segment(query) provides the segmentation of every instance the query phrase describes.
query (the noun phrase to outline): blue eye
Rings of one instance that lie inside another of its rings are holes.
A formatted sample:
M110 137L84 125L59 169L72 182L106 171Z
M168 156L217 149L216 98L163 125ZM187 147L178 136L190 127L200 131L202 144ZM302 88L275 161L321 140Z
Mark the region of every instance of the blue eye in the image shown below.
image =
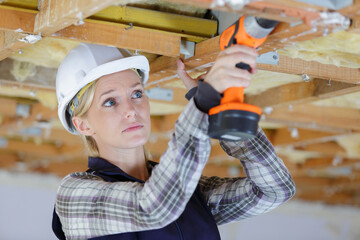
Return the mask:
M133 98L142 98L143 94L144 93L140 90L138 90L133 94Z
M115 105L116 103L115 99L111 98L109 99L107 99L104 103L103 105L106 107L110 107Z

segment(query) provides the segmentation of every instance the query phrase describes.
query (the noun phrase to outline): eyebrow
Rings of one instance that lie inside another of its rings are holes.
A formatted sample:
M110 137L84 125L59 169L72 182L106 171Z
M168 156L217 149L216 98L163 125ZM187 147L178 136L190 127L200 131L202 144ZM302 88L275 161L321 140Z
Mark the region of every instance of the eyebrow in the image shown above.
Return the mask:
M110 93L114 91L114 89L111 89L103 93L99 96L99 99L103 98L101 97L103 96ZM130 88L134 88L139 85L142 85L140 84L142 83L138 82L132 85L131 86Z
M99 96L99 99L103 98L101 97L103 96L110 93L114 91L114 89L111 89L103 93Z

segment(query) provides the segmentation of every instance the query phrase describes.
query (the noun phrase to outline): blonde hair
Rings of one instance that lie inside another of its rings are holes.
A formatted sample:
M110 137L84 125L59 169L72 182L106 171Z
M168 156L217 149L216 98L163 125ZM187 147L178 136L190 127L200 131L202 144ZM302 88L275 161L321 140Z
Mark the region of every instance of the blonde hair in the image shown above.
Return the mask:
M72 117L86 117L87 113L90 108L92 101L94 97L96 86L98 79L97 79L87 88L83 94L78 100L78 107L75 109ZM90 136L87 136L80 134L80 138L81 137L83 141L89 156L95 157L99 157L99 152L98 147L94 138ZM151 153L147 150L145 146L143 147L144 151L145 159L148 160L152 159Z
M74 111L74 113L72 117L85 117L91 105L95 92L97 80L95 80L86 90L78 101L78 106ZM87 136L80 134L81 137L83 141L87 151L90 156L97 157L99 156L99 152L98 147L95 140L92 136Z

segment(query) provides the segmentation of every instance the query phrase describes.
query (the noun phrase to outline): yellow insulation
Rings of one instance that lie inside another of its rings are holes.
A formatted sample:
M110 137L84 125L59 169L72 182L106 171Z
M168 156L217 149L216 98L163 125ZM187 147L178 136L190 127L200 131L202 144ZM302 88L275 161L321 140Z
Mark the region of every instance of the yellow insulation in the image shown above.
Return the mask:
M339 67L360 68L360 34L342 31L340 31L328 35L328 36L316 38L311 40L296 43L296 44L278 50L279 53L293 58L300 58L304 60L311 61L316 61L325 64L332 64Z

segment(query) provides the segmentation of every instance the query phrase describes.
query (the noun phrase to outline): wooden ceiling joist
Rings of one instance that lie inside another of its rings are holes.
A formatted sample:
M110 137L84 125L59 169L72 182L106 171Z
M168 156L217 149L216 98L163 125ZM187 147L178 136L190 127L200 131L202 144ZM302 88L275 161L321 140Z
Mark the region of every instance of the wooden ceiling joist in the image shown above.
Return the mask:
M286 124L287 126L300 127L314 129L321 129L329 131L342 132L348 132L354 130L360 130L360 110L351 108L327 107L322 107L310 104L303 104L288 107L276 108L269 114L265 114L265 121L280 123Z
M94 14L99 11L117 2L114 0L93 0L89 1L75 0L51 1L52 0L39 0L38 3L38 8L39 12L36 17L34 27L34 32L37 33L41 32L42 34L46 36L65 28L73 24L81 23L81 21L89 16Z
M332 141L333 142L318 143L309 145L299 146L293 149L297 150L314 152L323 154L325 156L329 156L346 157L347 155L346 150L337 143Z
M81 42L96 43L94 44L117 46L115 47L136 50L167 56L179 56L180 52L180 36L178 36L161 31L153 30L137 27L133 27L123 24L100 21L98 20L86 19L82 25L74 26L70 26L53 34L51 36L64 39L76 40Z
M318 62L314 61L307 61L297 58L291 58L283 55L279 55L279 65L265 64L257 64L258 69L276 72L292 74L300 74L298 75L306 74L310 77L333 80L338 81L351 83L356 84L360 84L360 71L358 68L354 68L338 67L333 65L327 64L322 64Z
M356 92L360 90L360 85L353 84L349 83L340 82L323 79L314 79L308 82L300 82L292 83L272 88L258 94L254 95L246 95L245 99L247 103L258 106L262 108L269 107L277 107L293 105L307 103L312 102L318 100L325 99L333 97Z
M163 31L149 29L117 23L108 22L88 19L82 21L82 24L76 26L71 24L76 23L77 19L73 19L69 27L63 29L55 33L49 33L50 30L56 27L56 22L49 24L49 30L44 29L44 23L37 25L37 29L41 25L46 34L47 37L54 37L104 45L108 45L115 46L119 48L123 48L136 50L158 54L168 56L178 56L180 52L180 35L168 33ZM11 11L11 14L20 14L27 13L24 17L25 21L33 22L38 11L28 10L10 7L0 5L0 9L4 12ZM25 30L22 27L21 23L17 22L9 22L0 17L0 29L5 30L12 30L21 29L25 32L35 34L36 30L30 28ZM4 58L13 53L8 51L0 55ZM11 49L16 51L16 46L11 48ZM21 46L22 48L28 46L29 44ZM60 20L58 24L63 24ZM44 31L40 33L44 35ZM137 38L137 42L133 40Z
M296 134L295 136L291 136L291 129L286 128L276 129L275 133L272 134L271 139L273 145L279 147L294 147L325 142L332 141L337 137L342 136L337 133L335 133L320 131L305 129L296 129Z
M204 8L208 8L231 12L234 12L259 16L285 22L297 22L301 20L306 23L310 24L310 22L319 17L318 12L313 10L318 10L325 9L320 7L312 5L301 3L293 0L287 1L284 5L284 1L278 0L268 0L251 2L243 7L242 1L236 2L229 2L233 4L224 4L226 3L221 1L199 0L168 0L168 1L177 3L190 5L199 7Z

